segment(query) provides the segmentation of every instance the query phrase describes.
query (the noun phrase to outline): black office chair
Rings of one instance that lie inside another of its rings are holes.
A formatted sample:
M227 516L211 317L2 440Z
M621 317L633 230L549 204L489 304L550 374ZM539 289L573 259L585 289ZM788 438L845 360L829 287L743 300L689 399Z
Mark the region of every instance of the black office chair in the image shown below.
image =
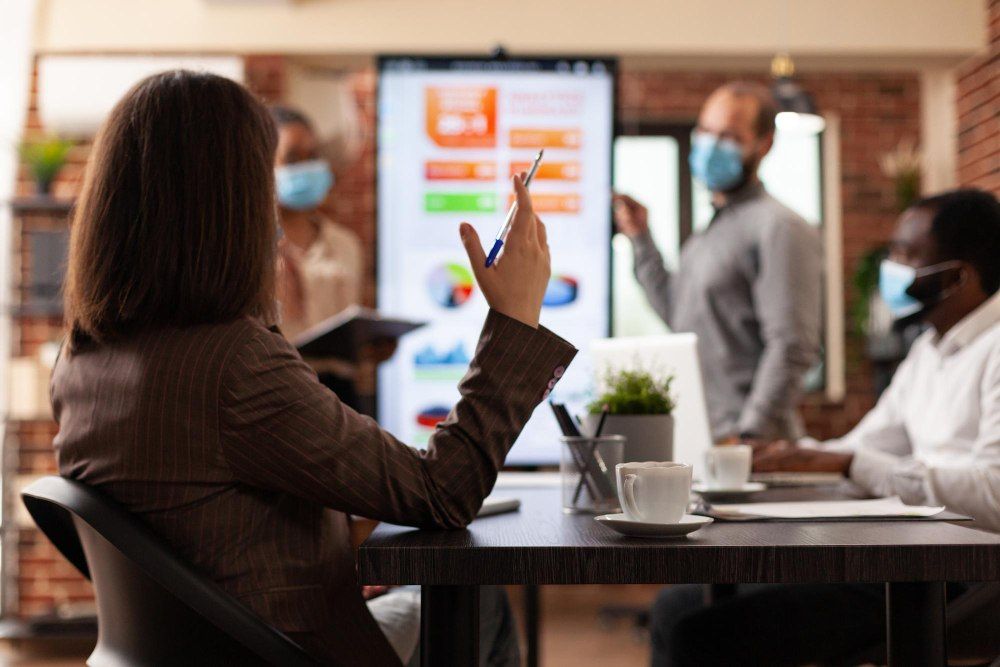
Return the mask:
M1000 585L993 583L977 583L948 603L946 609L947 664L951 667L1000 667ZM884 642L837 661L827 663L822 667L852 667L869 664L882 665L886 662L886 648Z
M93 667L109 667L157 665L275 665L298 667L313 667L320 664L286 636L263 621L211 581L175 556L144 524L101 493L81 483L50 475L33 483L22 492L22 499L36 524L68 560L94 584L98 613L98 642L87 663Z

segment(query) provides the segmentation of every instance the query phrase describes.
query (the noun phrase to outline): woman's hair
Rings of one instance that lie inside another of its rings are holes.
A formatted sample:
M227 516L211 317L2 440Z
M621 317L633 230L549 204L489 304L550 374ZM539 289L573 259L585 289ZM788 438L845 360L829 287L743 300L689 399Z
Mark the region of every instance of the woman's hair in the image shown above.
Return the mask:
M276 130L267 110L241 85L219 76L180 70L156 74L138 83L115 106L96 139L72 223L65 295L65 316L73 341L110 339L139 330L231 321L249 314L270 323L274 318L274 283L276 228L273 170Z

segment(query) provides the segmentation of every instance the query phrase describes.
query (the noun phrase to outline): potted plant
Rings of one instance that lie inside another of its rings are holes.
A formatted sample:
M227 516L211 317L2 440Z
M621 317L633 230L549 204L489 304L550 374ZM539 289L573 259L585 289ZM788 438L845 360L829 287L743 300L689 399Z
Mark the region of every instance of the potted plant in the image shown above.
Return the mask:
M625 436L626 442L623 460L627 462L642 461L672 461L674 424L672 413L676 404L675 397L671 394L672 374L659 377L646 370L611 370L605 375L602 392L588 407L586 425L591 433L595 432L603 411L609 412L601 434Z
M59 171L66 162L69 152L73 146L73 142L55 137L49 137L41 139L23 142L20 147L20 157L29 169L35 181L37 194L46 195L50 194L51 185Z
M903 139L892 151L879 155L879 165L882 173L893 180L897 210L903 211L920 197L921 173L921 155L915 141L908 139Z

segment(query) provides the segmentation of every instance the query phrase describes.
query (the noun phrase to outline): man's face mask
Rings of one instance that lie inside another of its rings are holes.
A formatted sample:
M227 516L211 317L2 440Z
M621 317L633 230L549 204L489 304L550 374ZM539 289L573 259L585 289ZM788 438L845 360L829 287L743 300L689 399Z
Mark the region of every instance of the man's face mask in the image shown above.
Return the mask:
M323 202L334 182L334 178L328 163L324 160L318 159L283 165L275 168L276 187L278 201L284 208L301 211L314 209Z
M704 132L697 132L693 134L691 150L689 156L689 163L693 176L703 183L712 192L724 192L736 187L744 180L745 174L743 151L739 143L731 139L718 137Z
M938 276L945 271L960 268L960 262L952 260L917 269L913 267L886 259L880 264L879 291L882 299L888 307L894 319L899 320L917 315L936 305L952 295L962 282L960 282L945 289L938 280L933 280L932 276Z

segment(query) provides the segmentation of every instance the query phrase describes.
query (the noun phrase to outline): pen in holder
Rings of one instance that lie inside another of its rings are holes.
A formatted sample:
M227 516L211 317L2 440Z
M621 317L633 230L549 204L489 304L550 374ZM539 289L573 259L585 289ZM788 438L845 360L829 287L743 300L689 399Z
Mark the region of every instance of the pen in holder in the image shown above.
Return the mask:
M618 506L616 487L615 464L622 462L625 438L621 436L601 437L603 417L593 437L584 437L565 406L550 401L550 406L563 434L560 461L564 511L599 512L616 510Z
M618 510L618 500L615 479L615 466L623 461L625 438L618 434L598 437L576 436L562 436L561 443L560 471L563 507L567 513L610 513Z

